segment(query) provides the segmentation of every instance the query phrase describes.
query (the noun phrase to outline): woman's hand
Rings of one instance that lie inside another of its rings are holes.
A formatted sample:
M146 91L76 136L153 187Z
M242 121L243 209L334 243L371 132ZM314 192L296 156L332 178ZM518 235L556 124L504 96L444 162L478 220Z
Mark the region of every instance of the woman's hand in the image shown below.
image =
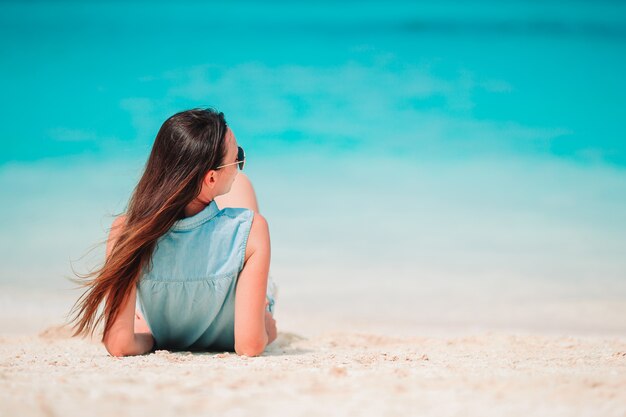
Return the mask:
M267 344L269 345L271 343L277 338L277 331L276 322L274 318L273 317L272 313L266 310L265 313L265 325L266 331L268 338Z

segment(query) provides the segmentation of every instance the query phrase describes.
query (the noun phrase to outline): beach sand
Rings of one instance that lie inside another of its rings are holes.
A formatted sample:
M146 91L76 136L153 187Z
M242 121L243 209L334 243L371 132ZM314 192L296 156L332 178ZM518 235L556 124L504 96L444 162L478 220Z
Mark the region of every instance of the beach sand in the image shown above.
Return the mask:
M0 416L130 416L139 415L162 416L212 415L219 416L409 416L626 416L626 337L593 335L567 336L507 331L468 331L464 334L429 334L395 327L397 337L390 332L366 331L357 323L351 328L348 321L338 321L332 331L321 331L311 316L292 314L281 327L278 339L259 357L248 357L222 352L200 353L158 351L142 357L111 358L97 340L71 338L69 329L62 325L51 325L35 333L36 324L21 332L4 332L0 339Z

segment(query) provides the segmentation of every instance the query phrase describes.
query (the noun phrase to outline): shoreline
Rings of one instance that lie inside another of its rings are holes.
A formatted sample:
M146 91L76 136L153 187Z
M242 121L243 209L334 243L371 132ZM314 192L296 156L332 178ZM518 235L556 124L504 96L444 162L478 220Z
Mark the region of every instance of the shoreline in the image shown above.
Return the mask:
M464 300L451 295L444 297L429 297L428 289L413 301L403 293L393 299L382 288L378 295L368 294L369 289L350 294L338 288L336 295L322 294L322 289L328 287L329 283L319 283L319 290L294 282L289 286L279 284L280 289L275 308L275 317L280 331L302 333L308 337L330 332L353 331L378 334L392 337L423 336L452 337L493 332L530 335L588 337L618 337L626 334L626 304L618 299L605 299L596 297L568 299L549 299L523 302L512 300L507 296ZM64 319L80 292L64 289L40 289L36 290L0 284L0 336L26 336L38 334L49 327L64 325Z

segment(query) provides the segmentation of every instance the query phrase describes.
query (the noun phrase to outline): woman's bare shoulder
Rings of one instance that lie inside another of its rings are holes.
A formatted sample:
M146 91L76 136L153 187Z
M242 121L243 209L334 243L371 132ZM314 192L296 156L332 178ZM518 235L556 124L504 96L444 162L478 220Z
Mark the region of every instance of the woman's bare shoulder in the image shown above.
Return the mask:
M126 214L121 214L114 219L112 225L112 229L116 228L120 228L125 223L126 219Z
M126 221L126 215L122 214L114 219L110 230L108 240L107 238L106 254L107 258L109 256L114 246L122 231Z
M269 226L267 221L264 216L255 212L246 246L245 261L256 251L269 251L270 249Z

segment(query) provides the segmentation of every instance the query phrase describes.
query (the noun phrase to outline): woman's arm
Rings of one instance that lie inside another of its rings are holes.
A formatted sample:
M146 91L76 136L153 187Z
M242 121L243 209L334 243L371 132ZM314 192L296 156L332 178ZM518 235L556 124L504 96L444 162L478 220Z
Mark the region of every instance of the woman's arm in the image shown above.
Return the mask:
M124 302L122 307L117 317L113 323L103 342L108 352L113 356L128 356L145 354L151 351L154 344L154 340L151 333L134 333L135 304L136 290L134 286L129 295Z
M266 328L266 317L265 312L267 285L270 260L270 242L268 225L264 217L255 212L247 243L244 266L238 278L235 296L235 350L238 355L256 356L261 354L270 340Z
M136 286L133 286L129 294L124 301L120 309L119 313L103 341L106 349L112 356L127 356L144 354L151 351L154 344L154 340L151 333L135 333L134 329L136 292ZM107 243L106 256L108 258L119 236L125 220L125 216L119 216L113 223Z

